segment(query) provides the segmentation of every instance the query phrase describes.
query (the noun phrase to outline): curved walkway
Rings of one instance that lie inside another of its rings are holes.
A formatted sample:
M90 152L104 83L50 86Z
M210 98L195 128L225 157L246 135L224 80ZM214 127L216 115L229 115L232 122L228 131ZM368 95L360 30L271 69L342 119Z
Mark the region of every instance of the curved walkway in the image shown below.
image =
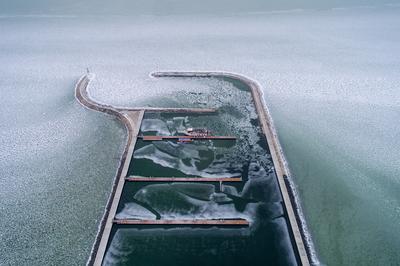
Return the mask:
M90 76L86 75L81 78L78 82L75 89L75 95L78 101L84 106L90 109L116 116L119 120L123 122L127 130L127 141L120 162L114 182L110 197L109 197L101 223L100 223L98 232L90 257L88 261L88 265L101 265L111 231L114 219L122 192L133 152L135 146L141 123L144 114L144 110L135 111L124 109L119 109L112 106L98 103L89 97L87 89L90 81Z

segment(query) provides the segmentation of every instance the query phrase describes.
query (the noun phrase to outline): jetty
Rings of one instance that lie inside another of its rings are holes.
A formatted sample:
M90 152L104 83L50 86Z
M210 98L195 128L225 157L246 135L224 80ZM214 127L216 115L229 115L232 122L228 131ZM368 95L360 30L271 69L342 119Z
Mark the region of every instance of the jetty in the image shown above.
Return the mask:
M191 140L234 140L238 139L234 136L190 136L186 135L178 136L152 136L149 135L145 136L138 136L138 138L142 139L145 141L154 141L171 140L176 139L180 140L184 139Z
M242 177L144 177L127 175L133 152L137 139L142 139L146 141L157 141L171 139L220 139L233 140L237 137L228 136L139 136L140 127L145 112L195 113L200 114L217 113L218 109L208 108L186 108L130 107L120 107L99 103L90 97L88 91L88 86L92 76L88 74L80 78L75 88L76 99L87 108L114 116L125 125L127 132L127 141L118 168L111 192L106 207L90 257L87 265L101 265L103 261L110 238L112 228L114 224L121 225L199 225L226 226L230 225L241 226L249 226L249 222L243 219L217 219L163 220L140 220L126 219L120 220L115 218L118 205L126 182L221 182L242 182ZM164 77L191 78L213 77L218 78L230 78L244 83L250 88L262 130L270 150L283 200L284 207L288 215L289 223L289 229L293 235L296 251L299 256L302 265L310 265L310 254L304 232L304 224L300 223L300 215L297 203L294 199L290 181L290 176L269 112L264 103L260 87L256 82L246 77L237 74L225 72L153 72L151 77L160 78Z
M139 220L129 219L117 220L113 220L115 224L124 225L208 225L206 226L215 225L229 225L244 226L248 226L249 222L244 219L206 219L174 220Z
M148 177L134 176L130 176L124 179L127 181L134 182L242 182L242 177Z

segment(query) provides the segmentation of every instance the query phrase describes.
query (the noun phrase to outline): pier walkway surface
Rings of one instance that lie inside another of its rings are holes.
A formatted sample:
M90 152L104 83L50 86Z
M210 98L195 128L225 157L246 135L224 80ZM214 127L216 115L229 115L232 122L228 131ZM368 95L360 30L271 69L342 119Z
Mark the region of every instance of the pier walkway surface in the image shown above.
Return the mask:
M246 226L250 225L248 221L243 219L198 219L184 220L186 219L180 220L132 220L130 219L126 220L122 220L118 219L120 220L114 220L115 225L116 224L125 225L229 225Z
M172 139L182 139L191 140L195 139L200 140L236 140L236 137L232 136L190 136L186 135L178 136L150 136L146 135L148 136L138 136L138 138L140 138L144 140L145 141L158 141Z
M215 178L211 177L146 177L134 176L130 176L126 178L126 181L149 182L202 182L241 182L243 181L241 177L219 177Z
M75 89L75 96L82 105L93 110L106 113L114 116L124 123L128 133L127 142L117 172L113 186L99 230L87 265L102 265L113 224L133 224L137 225L144 224L160 224L181 225L185 224L200 225L249 225L248 221L242 219L226 220L222 219L214 220L116 220L115 216L125 182L135 181L146 182L172 182L189 181L230 182L238 182L242 181L241 177L223 178L156 178L161 180L146 180L151 178L127 176L128 170L137 138L143 136L138 136L142 120L145 112L196 113L214 113L218 110L211 108L206 109L198 108L169 108L139 107L132 108L118 107L98 103L89 97L88 90L91 75L85 75L78 82ZM304 225L300 221L298 210L288 178L290 176L283 155L270 115L263 101L262 93L258 84L249 78L237 74L225 72L156 72L151 75L158 78L165 77L192 77L199 78L204 77L231 78L242 82L250 88L262 130L266 138L278 178L278 182L283 199L284 206L288 215L289 223L294 239L297 251L302 265L309 265L310 247L307 243L304 232Z

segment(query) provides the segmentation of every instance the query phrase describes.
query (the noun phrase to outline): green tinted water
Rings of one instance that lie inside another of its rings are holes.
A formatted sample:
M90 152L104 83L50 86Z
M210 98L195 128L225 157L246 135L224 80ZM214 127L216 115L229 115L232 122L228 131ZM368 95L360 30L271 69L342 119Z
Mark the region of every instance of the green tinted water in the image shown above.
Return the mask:
M114 225L112 235L104 261L105 265L263 265L297 265L297 255L293 248L292 238L275 173L266 142L261 132L249 91L243 84L234 84L238 86L224 86L221 95L215 95L206 105L223 106L216 115L154 114L146 113L142 122L140 135L180 135L188 127L197 127L210 129L214 135L237 135L237 141L213 140L196 140L190 143L180 143L176 141L150 141L138 140L133 155L128 174L150 177L242 177L244 182L225 182L222 186L217 182L186 182L182 183L166 182L127 182L124 188L115 219L247 219L250 223L250 227L170 226L140 226ZM204 93L191 98L192 107L203 98L212 98ZM228 80L219 80L225 84L233 84ZM226 93L232 97L220 97ZM235 100L235 96L241 96L241 100Z

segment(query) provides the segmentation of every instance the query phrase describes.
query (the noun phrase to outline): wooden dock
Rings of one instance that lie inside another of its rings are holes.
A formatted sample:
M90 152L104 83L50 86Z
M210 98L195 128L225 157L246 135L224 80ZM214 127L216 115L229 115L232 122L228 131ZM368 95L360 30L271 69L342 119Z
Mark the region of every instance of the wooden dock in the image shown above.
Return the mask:
M114 224L123 225L216 225L220 226L222 225L226 226L230 225L241 226L249 226L249 222L244 219L188 219L172 220L168 219L164 220L145 220L123 219L114 219Z
M129 107L131 108L125 107L119 107L121 108L116 108L117 110L122 111L143 111L151 113L173 113L182 114L186 113L201 114L214 114L218 112L218 109L214 108L169 108L149 107Z
M134 182L242 182L242 177L150 177L134 176L130 176L124 179L127 181Z
M145 141L158 141L174 139L196 140L235 140L238 139L234 136L190 136L186 135L178 136L153 136L155 135L149 136L144 135L142 136L138 136L138 138L142 139Z

